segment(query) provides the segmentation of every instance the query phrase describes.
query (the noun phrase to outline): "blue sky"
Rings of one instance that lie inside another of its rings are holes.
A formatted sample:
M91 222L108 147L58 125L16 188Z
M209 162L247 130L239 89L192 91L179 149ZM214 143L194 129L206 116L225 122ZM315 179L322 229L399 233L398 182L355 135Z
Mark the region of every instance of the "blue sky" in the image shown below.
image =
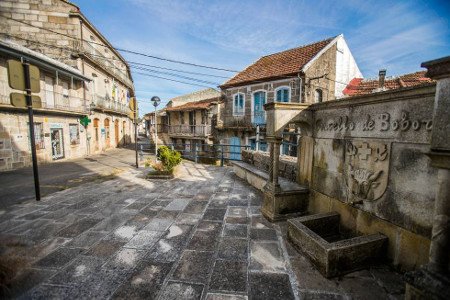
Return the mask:
M375 77L380 68L386 68L389 76L420 70L420 62L450 55L450 31L449 27L450 5L443 1L418 1L350 0L332 1L322 0L306 1L284 0L277 1L215 0L202 1L128 0L73 0L90 20L108 39L116 47L168 58L236 70L240 70L264 55L310 43L343 33L365 78ZM145 76L135 72L151 73L146 71L132 69L136 92L139 102L141 115L153 109L148 99L157 94L165 103L173 97L198 90L203 88ZM124 53L126 60L175 69L228 77L234 73L191 67ZM225 78L182 74L219 84L223 82ZM156 75L186 81L185 79L152 73Z

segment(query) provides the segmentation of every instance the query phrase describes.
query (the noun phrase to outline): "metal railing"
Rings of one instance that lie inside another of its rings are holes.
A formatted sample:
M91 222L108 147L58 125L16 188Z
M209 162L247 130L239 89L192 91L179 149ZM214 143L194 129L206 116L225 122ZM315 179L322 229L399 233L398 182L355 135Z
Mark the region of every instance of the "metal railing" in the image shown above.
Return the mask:
M221 144L203 144L199 143L189 144L174 143L165 145L176 151L180 152L182 157L196 162L213 162L220 161L220 165L223 166L228 161L242 161L242 149L246 150L250 149L250 145L239 146L241 145ZM140 144L141 157L146 154L155 155L155 144Z
M111 100L110 98L98 95L94 95L94 102L97 107L101 108L108 109L127 114L129 111L129 106L124 103L123 103L116 101Z
M222 115L219 121L223 127L242 128L255 128L256 125L265 126L266 120L265 112L253 112L253 114L249 113L240 116L238 115Z
M87 41L83 41L81 44L82 46L80 50L82 52L110 72L116 76L128 85L131 86L132 84L131 80L128 76L125 71L120 68L113 63L114 57L107 57L103 52L98 50L94 45ZM102 47L100 48L103 50L106 48ZM120 64L122 62L117 59Z
M168 133L174 135L198 136L206 136L211 134L211 125L188 125L184 124L182 125L169 125L168 129L169 129Z
M169 131L169 125L165 124L158 124L156 125L157 129L157 132L160 133L168 133ZM155 131L155 126L154 124L150 124L148 128L149 130L149 132L154 133Z

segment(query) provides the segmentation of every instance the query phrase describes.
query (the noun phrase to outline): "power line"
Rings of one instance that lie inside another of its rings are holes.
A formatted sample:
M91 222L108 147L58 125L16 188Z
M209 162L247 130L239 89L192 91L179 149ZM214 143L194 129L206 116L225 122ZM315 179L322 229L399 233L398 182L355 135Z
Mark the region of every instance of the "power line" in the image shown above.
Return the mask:
M28 42L46 46L54 48L63 50L64 51L72 53L74 51L72 50L54 45L49 44L31 40L26 39L19 37L1 33L7 36L17 38ZM138 72L133 72L137 74L151 76L157 78L173 81L191 85L204 87L211 88L211 86L201 85L190 83L179 81L173 79L169 79L164 77L157 76L153 76L150 74ZM169 75L171 76L198 82L206 84L217 85L216 83L212 82L205 81L189 77L183 76L176 74L172 74L174 75ZM121 70L114 66L112 67L114 68L120 71ZM164 73L167 74L165 72L153 71L154 72ZM110 60L109 59L102 57L106 60ZM93 55L96 56L98 55Z
M127 62L130 64L146 66L154 68L168 70L183 73L189 74L206 76L220 78L228 79L230 77L217 75L203 73L186 71L182 70L173 69L169 68L163 67L147 64L137 62L129 61Z
M163 77L158 76L145 73L138 72L134 72L137 74L141 74L140 75L152 77L176 82L190 85L197 86L201 87L212 88L211 86L202 85L198 84L190 83L176 80Z
M138 67L133 67L139 70L146 71L148 71L159 74L167 75L184 79L195 81L207 84L218 85L217 83L204 80L202 80L190 77L172 73L159 71L149 69Z
M103 47L112 48L117 51L133 54L164 61L181 64L197 67L229 72L233 72L234 73L239 71L216 67L198 64L184 61L165 58L153 55L143 53L131 50L113 47L111 46L105 45L101 43L97 43L92 41L82 40L83 41L89 43L98 45ZM28 26L44 30L67 37L73 39L78 40L78 39L69 35L65 34L46 28L39 26L34 25L23 21L14 19L3 15L0 16L10 20L18 22Z

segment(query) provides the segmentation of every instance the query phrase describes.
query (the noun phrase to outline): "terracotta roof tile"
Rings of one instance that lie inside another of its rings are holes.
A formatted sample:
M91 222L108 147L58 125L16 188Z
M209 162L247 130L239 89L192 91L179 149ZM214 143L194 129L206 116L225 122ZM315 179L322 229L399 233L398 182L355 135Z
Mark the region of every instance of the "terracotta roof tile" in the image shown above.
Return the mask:
M171 111L187 111L199 109L206 109L210 107L213 104L220 101L220 97L216 97L214 98L208 99L194 102L190 102L177 106L172 107L168 107L167 106L166 111L170 112Z
M301 69L321 50L332 41L336 37L332 37L322 41L276 53L262 57L242 71L237 74L222 85L223 88L227 87L240 85L251 82L256 80L269 79L275 78L281 76L294 75L300 72Z
M426 71L421 71L417 72L403 75L393 78L386 78L384 86L385 90L397 89L416 86L420 85L434 82L433 80L425 76ZM345 89L344 88L343 94L347 96L354 96L365 95L373 93L378 91L378 79L365 80L361 78L353 78L349 83Z

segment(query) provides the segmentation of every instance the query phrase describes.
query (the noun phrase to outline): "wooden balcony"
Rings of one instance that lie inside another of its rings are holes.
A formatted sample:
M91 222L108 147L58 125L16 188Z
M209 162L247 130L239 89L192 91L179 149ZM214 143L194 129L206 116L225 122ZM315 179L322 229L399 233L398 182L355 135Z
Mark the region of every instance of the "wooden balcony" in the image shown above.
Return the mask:
M182 125L169 125L168 130L169 136L177 136L196 137L206 137L210 135L211 133L211 125L188 125L184 124Z

